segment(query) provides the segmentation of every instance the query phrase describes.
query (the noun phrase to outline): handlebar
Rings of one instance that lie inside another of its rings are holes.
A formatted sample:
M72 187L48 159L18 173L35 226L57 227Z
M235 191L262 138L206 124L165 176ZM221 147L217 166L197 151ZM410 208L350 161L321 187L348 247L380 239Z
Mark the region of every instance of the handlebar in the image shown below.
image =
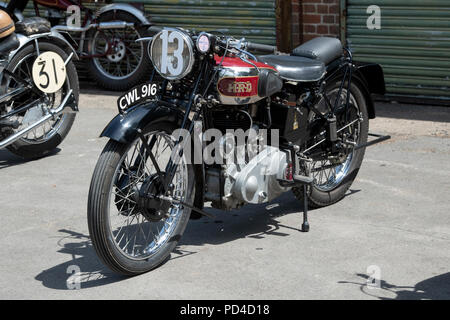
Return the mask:
M275 53L277 52L277 48L278 47L269 45L254 43L246 41L242 42L238 40L233 40L228 42L228 43L231 47L235 47L238 49L242 49L252 51L257 51L267 53ZM153 36L164 29L164 27L156 26L152 26L147 29L146 35ZM227 41L221 41L222 45L222 46L226 46Z
M246 48L248 49L246 50L252 50L270 53L275 53L277 49L276 46L267 45L263 44L254 43L250 42L247 42Z
M157 35L156 34L164 29L163 27L156 26L152 26L147 29L146 33L153 36L153 35Z

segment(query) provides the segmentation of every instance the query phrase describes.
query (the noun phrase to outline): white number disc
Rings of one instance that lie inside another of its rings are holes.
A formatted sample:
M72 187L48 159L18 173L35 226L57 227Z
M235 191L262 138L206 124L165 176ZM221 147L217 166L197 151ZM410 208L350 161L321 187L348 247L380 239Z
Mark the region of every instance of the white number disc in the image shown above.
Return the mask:
M66 79L66 68L63 61L62 57L58 54L52 51L48 51L39 55L33 64L32 71L32 76L34 84L36 85L38 89L46 93L53 93L58 91L63 85Z

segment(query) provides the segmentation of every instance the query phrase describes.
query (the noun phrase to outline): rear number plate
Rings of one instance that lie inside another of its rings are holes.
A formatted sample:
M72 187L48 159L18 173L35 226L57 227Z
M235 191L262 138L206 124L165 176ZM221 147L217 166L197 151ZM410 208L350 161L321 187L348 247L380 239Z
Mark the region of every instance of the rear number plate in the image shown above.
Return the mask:
M153 97L157 94L159 87L156 83L149 82L144 84L139 85L133 88L121 96L117 100L117 104L119 112L122 113L132 106L137 104L145 99Z

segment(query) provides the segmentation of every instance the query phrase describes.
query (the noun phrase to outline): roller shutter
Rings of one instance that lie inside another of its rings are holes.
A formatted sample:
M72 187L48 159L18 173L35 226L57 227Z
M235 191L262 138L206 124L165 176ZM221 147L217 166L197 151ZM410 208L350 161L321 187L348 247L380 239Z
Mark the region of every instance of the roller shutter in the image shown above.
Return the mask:
M276 45L276 29L275 6L275 0L256 0L248 1L236 0L232 1L220 0L138 0L137 2L144 4L146 16L150 16L152 22L157 25L165 26L182 27L188 29L194 29L198 31L219 30L225 33L240 38L244 37L251 41L272 45ZM126 2L130 3L130 1L115 1L118 2Z
M364 61L380 63L383 67L385 74L387 90L388 94L421 97L429 97L450 100L450 0L342 0L341 5L345 27L345 37L349 46L354 54L354 59ZM373 4L381 8L381 29L368 30L367 25L367 20L369 16L366 9Z

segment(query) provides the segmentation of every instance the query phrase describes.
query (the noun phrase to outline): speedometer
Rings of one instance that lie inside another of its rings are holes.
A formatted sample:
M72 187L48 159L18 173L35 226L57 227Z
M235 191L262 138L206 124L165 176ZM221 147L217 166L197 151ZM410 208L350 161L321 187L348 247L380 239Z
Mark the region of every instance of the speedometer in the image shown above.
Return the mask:
M157 72L166 79L175 80L183 78L192 70L194 62L194 57L193 44L191 38L185 33L177 29L164 29L156 35L153 38L150 49L150 57Z

